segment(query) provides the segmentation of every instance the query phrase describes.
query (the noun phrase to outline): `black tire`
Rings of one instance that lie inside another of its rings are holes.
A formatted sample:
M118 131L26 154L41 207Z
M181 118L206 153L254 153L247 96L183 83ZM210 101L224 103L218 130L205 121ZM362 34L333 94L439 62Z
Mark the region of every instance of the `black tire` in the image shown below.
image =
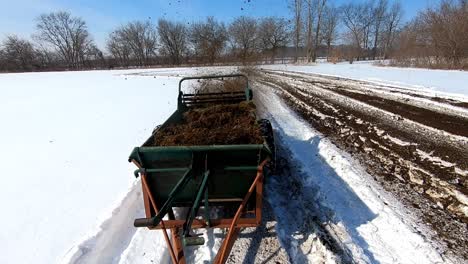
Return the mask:
M267 145L271 152L271 155L270 160L266 166L269 172L274 174L276 171L276 149L274 135L273 129L271 124L269 120L266 119L262 119L258 121L263 137L264 138Z

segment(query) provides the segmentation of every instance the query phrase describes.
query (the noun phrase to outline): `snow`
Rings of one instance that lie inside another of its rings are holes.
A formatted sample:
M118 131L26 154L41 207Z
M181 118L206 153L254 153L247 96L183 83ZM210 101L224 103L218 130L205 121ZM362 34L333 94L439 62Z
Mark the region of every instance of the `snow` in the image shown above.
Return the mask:
M456 166L457 164L449 162L446 161L439 157L435 156L433 156L433 152L429 153L426 152L419 149L416 149L416 151L423 161L424 160L428 160L440 166L447 167L447 168Z
M386 134L383 138L389 139L389 140L398 145L403 146L408 146L412 144L411 142L408 142L395 137L389 136L391 135Z
M372 62L355 63L351 64L345 62L336 64L328 63L320 63L312 65L274 65L262 66L262 68L306 73L313 73L332 76L336 76L359 80L367 81L386 84L419 90L423 90L432 96L442 96L451 95L460 96L468 99L468 71L438 70L415 68L386 67L373 65Z
M428 153L419 149L416 149L416 151L422 160L427 160L432 162L437 165L449 168L452 167L454 167L455 173L460 174L463 176L467 176L468 174L468 170L463 170L457 167L455 167L457 164L445 161L440 157L434 156L432 152L430 153Z
M163 237L163 233L158 231L150 231L145 228L139 228L136 232L131 241L127 249L123 252L120 260L118 263L124 264L143 263L171 263L171 259L169 254L166 248L166 244ZM169 237L170 235L168 231Z
M4 214L0 219L0 245L2 249L0 263L57 263L63 260L65 255L73 256L80 247L74 246L86 240L92 246L94 236L99 237L99 231L106 228L105 220L115 215L114 209L123 203L135 180L132 175L135 167L126 160L132 148L141 144L148 136L156 125L164 121L176 108L178 78L162 76L150 77L127 75L143 70L129 71L100 71L0 74L1 91L0 102L0 120L2 127L0 134L2 183L3 187L0 193L0 206ZM131 238L131 234L120 234L126 244ZM121 228L127 223L115 224ZM127 245L114 245L124 249ZM128 232L136 232L132 226ZM182 70L170 69L173 73ZM195 70L184 70L185 74ZM86 242L81 248L86 248Z

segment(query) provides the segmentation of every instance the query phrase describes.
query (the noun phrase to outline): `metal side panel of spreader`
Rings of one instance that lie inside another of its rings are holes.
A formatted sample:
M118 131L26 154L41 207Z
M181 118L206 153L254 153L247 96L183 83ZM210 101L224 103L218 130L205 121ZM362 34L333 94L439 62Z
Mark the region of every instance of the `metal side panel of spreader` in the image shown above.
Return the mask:
M190 179L183 188L176 193L172 203L173 206L190 206L206 171L210 171L207 184L209 200L215 202L241 201L254 179L258 165L269 156L270 152L266 146L260 145L225 145L203 146L169 147L139 147L134 149L129 159L135 161L144 169L147 176L149 186L160 207L169 199L171 192L184 175L190 170Z

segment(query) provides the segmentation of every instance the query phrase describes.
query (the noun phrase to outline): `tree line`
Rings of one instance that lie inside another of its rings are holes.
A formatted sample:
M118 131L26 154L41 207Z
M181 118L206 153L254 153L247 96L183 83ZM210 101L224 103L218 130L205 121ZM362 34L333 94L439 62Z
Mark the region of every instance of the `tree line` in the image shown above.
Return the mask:
M425 10L421 12L410 22L404 26L399 35L398 52L394 54L394 64L404 66L416 66L437 68L463 69L468 70L468 5L466 0L458 1L443 1L436 7Z
M62 11L43 14L36 19L36 31L29 40L13 35L8 36L0 43L0 71L27 71L106 68L163 65L200 64L207 65L233 63L274 63L279 57L284 62L315 62L318 57L325 57L333 62L345 60L351 62L366 59L392 59L392 63L405 66L426 66L456 68L467 67L468 47L468 8L465 0L443 0L436 6L422 11L412 20L406 23L402 22L403 9L397 0L372 0L348 3L338 6L327 0L289 0L290 18L271 17L257 18L243 16L235 18L231 23L226 24L211 17L192 23L185 23L161 19L155 23L149 20L133 21L115 28L107 37L104 49L98 48L89 32L87 23L81 18Z
M301 56L300 49L308 62L315 62L317 58L317 51L325 46L327 59L331 57L333 61L346 60L351 63L355 60L380 59L390 59L390 65L459 69L468 69L468 5L466 0L442 0L433 6L421 11L409 22L402 23L403 11L401 2L388 0L371 0L359 2L350 2L337 7L326 0L292 0L290 6L293 15L292 24L292 43L296 49L295 61Z
M291 7L293 14L293 24L294 37L293 42L297 51L302 46L306 48L306 53L307 61L315 62L317 58L317 52L321 45L326 45L327 55L337 59L346 59L350 61L365 59L388 58L395 47L395 40L399 32L402 15L402 10L400 2L396 1L382 0L358 2L350 2L339 7L335 7L333 4L326 0L293 0ZM341 44L339 48L332 49L332 44L337 43L337 40Z
M59 11L41 15L37 20L36 31L31 40L20 38L14 35L7 36L2 42L0 50L0 71L26 71L72 69L106 68L161 65L179 65L184 63L212 65L216 63L238 62L243 63L252 62L260 56L274 58L279 48L287 46L289 39L289 30L287 21L283 18L273 17L258 19L250 17L237 17L229 26L209 16L206 20L188 24L161 19L155 24L148 20L130 22L117 28L108 35L104 51L100 50L92 39L86 23L82 18L73 16L68 12Z

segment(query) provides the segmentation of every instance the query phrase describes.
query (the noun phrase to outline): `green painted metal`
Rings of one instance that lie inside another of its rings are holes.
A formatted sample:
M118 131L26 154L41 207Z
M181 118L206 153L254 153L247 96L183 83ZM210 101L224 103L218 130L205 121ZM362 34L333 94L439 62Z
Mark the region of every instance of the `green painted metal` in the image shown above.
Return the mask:
M168 152L168 151L172 152L195 151L207 151L205 150L214 151L216 150L223 151L240 150L238 149L247 150L257 150L265 146L264 144L240 144L236 145L209 145L187 146L161 146L163 147L155 146L150 146L138 147L134 148L130 156L131 158L136 149L140 153L146 153L150 152L152 153L159 152Z
M205 216L206 223L208 227L211 227L210 215L209 206L208 188L205 188L204 204Z
M212 79L235 78L243 78L246 82L246 86L243 90L244 95L242 98L242 93L234 92L227 92L207 93L197 94L201 97L205 97L208 96L208 98L202 99L200 97L200 102L205 100L211 103L217 103L228 102L232 100L235 102L239 102L244 100L248 101L253 99L253 93L249 86L249 81L247 76L243 74L228 74L226 75L215 75L195 76L182 78L179 83L178 110L183 111L188 108L188 104L184 103L184 99L192 102L194 94L185 94L182 90L182 82L189 80L201 80Z
M136 147L132 152L129 159L138 162L146 171L150 188L157 201L163 204L169 197L170 191L175 187L178 181L183 176L185 169L191 165L195 176L192 181L187 184L186 188L175 197L173 202L175 206L186 206L192 204L194 196L203 177L201 177L205 168L205 157L206 155L208 169L212 172L209 180L208 195L209 199L222 199L243 198L254 178L259 163L271 155L267 145L255 144L257 145L224 145L202 146L172 147Z
M190 211L186 221L183 233L184 238L185 237L189 236L189 230L190 232L189 226L190 228L198 212L202 196L205 192L206 186L207 188L207 182L210 172L209 170L208 170L204 172L204 174L203 179L199 187L197 194Z
M184 247L185 246L192 246L203 245L205 243L205 239L202 237L195 236L191 237L183 237L182 239Z
M240 78L244 78L247 84L247 89L249 86L249 81L247 76L243 74L227 74L225 75L210 75L198 76L186 77L182 78L179 82L179 92L182 92L182 88L181 87L183 82L189 80L209 79L231 78L240 77Z
M181 171L186 171L191 168L160 168L158 169L149 169L145 171L150 173L153 172L164 172Z
M167 199L157 215L152 218L152 221L151 226L155 226L159 224L159 223L167 213L170 208L172 208L172 203L175 197L179 192L183 191L184 188L193 176L192 170L191 168L187 170L186 170L183 176L177 183L174 187L169 194L168 199Z
M245 171L243 170L251 171L255 171L259 168L256 166L227 166L229 167L225 167L224 170L229 171Z

